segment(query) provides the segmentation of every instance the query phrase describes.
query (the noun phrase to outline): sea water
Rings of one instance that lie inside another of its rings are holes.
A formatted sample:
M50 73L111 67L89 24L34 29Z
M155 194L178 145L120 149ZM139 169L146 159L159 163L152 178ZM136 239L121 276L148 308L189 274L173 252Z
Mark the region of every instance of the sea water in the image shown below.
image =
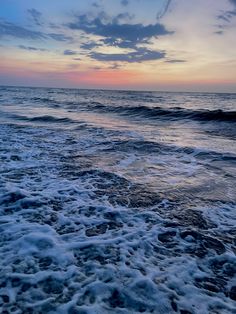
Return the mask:
M236 123L236 94L144 92L0 87L0 264L0 313L96 313L178 313L183 314L236 313Z

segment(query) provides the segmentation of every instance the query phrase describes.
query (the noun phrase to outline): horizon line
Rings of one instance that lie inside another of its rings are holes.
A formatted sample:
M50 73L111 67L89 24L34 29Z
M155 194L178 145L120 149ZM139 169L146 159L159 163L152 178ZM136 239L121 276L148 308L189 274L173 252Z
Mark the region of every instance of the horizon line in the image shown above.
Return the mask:
M98 90L103 91L109 91L128 92L145 92L156 93L154 92L161 93L192 93L219 94L236 94L236 92L212 91L198 91L194 90L190 91L181 91L161 90L145 90L139 89L141 90L135 89L121 89L113 88L115 89L109 88L100 88L90 87L86 88L80 87L61 87L45 86L41 86L13 85L8 85L0 84L0 88L4 87L15 88L26 88L45 89L59 89L78 90L89 90L94 91Z

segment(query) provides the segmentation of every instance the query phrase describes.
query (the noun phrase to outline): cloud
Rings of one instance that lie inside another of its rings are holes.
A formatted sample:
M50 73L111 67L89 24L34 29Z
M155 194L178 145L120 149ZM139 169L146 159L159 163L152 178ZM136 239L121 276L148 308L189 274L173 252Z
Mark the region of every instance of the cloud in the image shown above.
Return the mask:
M116 38L112 38L108 37L109 38L105 38L98 41L92 41L80 44L80 48L87 50L91 50L98 47L105 46L113 47L117 47L125 49L132 49L136 50L137 46L136 47L136 42L121 40L117 40ZM147 41L143 41L142 44L147 44L149 43L148 39Z
M101 43L94 41L89 41L91 42L87 42L80 45L80 48L87 50L90 50L102 45Z
M42 39L46 38L45 34L42 33L37 31L30 30L25 28L6 21L0 21L0 37L4 37L7 36L25 39Z
M223 11L219 16L218 14L217 19L223 21L221 22L226 22L224 23L229 24L234 16L236 16L236 0L229 0L229 3L234 6L235 6L235 9L231 10ZM220 35L224 32L220 31L218 32L214 32L220 34ZM221 27L222 25L218 25L219 28L219 26Z
M148 38L172 34L173 32L168 31L165 26L159 23L146 25L140 24L142 23L136 24L125 23L121 24L119 21L120 17L117 16L108 22L109 16L108 18L103 11L97 17L90 19L87 14L76 16L76 20L73 22L66 25L73 30L79 30L84 32L88 34L95 35L107 38L111 38L120 39L132 42L139 43Z
M92 67L89 68L96 71L103 70L103 68L98 66L94 66Z
M25 50L32 51L49 51L46 49L42 48L38 48L30 46L19 45L18 48Z
M28 12L35 23L37 25L41 25L43 24L41 20L42 16L42 13L37 10L33 8L32 9L28 9L27 12Z
M217 17L218 20L222 20L226 22L230 22L230 18L229 18L227 13L226 12L218 16Z
M146 61L156 60L165 58L166 54L164 51L156 51L150 50L146 48L137 48L137 50L133 52L127 53L121 54L123 53L117 54L107 54L103 53L93 52L90 53L90 57L98 61L126 62L133 63L137 62L137 63L141 62Z
M0 20L0 38L5 37L12 37L21 39L34 40L39 40L52 39L60 42L71 41L74 39L71 37L63 35L65 34L55 33L45 33L38 31L31 30L21 26L19 26L10 22Z
M118 24L122 22L124 23L126 22L130 22L134 17L135 16L130 14L127 12L123 12L125 13L120 13L113 18L112 21L114 24Z
M95 17L88 14L79 15L75 16L75 20L67 25L68 29L81 31L89 35L103 37L97 41L92 40L84 43L80 46L82 49L91 50L91 51L88 55L93 59L100 61L119 62L141 62L165 58L166 52L151 50L144 46L150 44L150 40L159 36L165 36L173 33L165 28L165 26L159 23L145 25L141 23L130 23L133 18L129 13L122 13L112 17L108 16L104 11L100 11ZM134 52L109 54L93 51L93 49L100 46L110 46L126 49L132 49Z
M225 22L230 23L232 18L235 16L236 16L236 9L232 11L226 11L219 15L218 16L217 18L220 20L223 20Z
M62 42L73 41L73 38L71 36L67 36L63 34L59 33L50 33L48 34L47 35L47 36L56 41Z
M115 70L120 68L122 66L116 63L115 63L113 64L108 68L111 69Z
M163 9L162 12L161 12L157 15L157 19L159 19L163 17L167 12L171 3L172 0L167 0L166 3L166 4Z
M76 55L78 53L76 51L70 50L65 50L63 54L66 55L70 55L68 56L72 55Z
M187 60L177 59L172 59L164 61L167 63L174 63L172 64L177 63L185 63L186 61Z
M223 35L224 33L224 31L220 30L222 31L216 31L215 34L219 35Z
M99 8L100 6L100 4L95 2L91 4L93 5L92 6L96 8Z
M127 6L129 3L129 1L127 0L121 0L121 4L124 6Z

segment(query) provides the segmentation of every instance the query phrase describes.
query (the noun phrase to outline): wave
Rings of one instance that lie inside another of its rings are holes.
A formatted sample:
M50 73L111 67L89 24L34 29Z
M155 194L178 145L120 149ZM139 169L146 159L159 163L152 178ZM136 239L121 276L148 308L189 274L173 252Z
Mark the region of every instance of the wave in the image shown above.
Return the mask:
M22 116L18 115L14 115L13 117L14 119L27 121L34 122L39 122L62 123L75 123L77 122L69 118L60 118L48 115L39 116L33 117Z
M61 106L62 104L62 102L57 101L53 99L45 97L34 97L30 99L32 101L38 103L43 103L41 104L45 103L54 107L56 107L56 108Z
M171 145L152 141L140 140L118 140L111 143L107 142L101 143L108 146L102 150L107 152L111 151L118 152L116 151L133 152L151 153L166 154L170 154L177 153L191 155L199 159L209 159L212 161L222 161L236 164L236 155L227 152L223 153L211 150L197 148L189 146L183 146L183 147Z
M69 118L59 118L47 115L43 116L34 117L29 119L30 121L34 121L51 122L60 122L75 123L75 121Z
M102 105L103 104L91 104L90 108L97 110L108 111L118 113L124 115L131 115L139 117L145 117L155 119L172 119L170 120L188 119L202 121L219 121L232 122L236 122L236 111L224 111L220 109L216 110L197 110L185 109L177 107L170 109L164 109L160 107L150 108L152 107L142 106L129 107L119 106L115 107Z

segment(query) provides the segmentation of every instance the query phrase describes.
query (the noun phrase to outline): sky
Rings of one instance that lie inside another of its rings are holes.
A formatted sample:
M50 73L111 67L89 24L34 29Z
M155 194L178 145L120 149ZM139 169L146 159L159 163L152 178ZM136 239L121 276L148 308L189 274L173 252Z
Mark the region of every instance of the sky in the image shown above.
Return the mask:
M236 92L236 0L75 0L0 0L0 85L78 88L92 88L115 89L181 91L231 92Z

